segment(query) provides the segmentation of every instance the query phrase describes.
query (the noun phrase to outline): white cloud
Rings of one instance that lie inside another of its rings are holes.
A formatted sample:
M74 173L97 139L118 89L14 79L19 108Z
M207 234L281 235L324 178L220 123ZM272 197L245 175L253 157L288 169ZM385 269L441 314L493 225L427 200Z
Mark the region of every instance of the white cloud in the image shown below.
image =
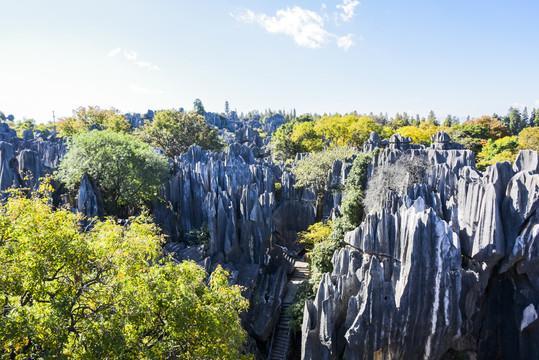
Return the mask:
M353 34L348 34L344 36L342 36L337 38L337 45L338 47L343 49L346 51L351 47L354 45L353 36Z
M337 8L340 9L341 13L340 12L340 17L342 21L346 22L350 21L353 17L355 13L355 8L359 5L359 1L357 0L343 0L342 4L337 5Z
M109 57L114 57L120 53L121 52L121 48L117 48L110 50L108 54Z
M246 10L242 13L234 17L238 20L247 23L253 23L259 25L270 33L280 34L284 34L292 37L299 46L311 48L318 48L325 44L331 36L324 27L324 20L318 13L295 6L296 7L278 10L274 16L269 16L262 13L256 13L250 10Z
M141 68L154 71L160 71L160 67L150 62L146 61L139 60L137 52L132 50L119 48L116 48L109 51L108 56L113 57L120 55L126 60L131 63Z
M314 11L302 8L298 6L293 6L295 7L278 10L274 16L272 16L262 13L256 13L251 10L245 10L241 13L231 15L238 21L250 24L256 24L260 26L268 32L274 34L283 34L292 38L297 45L308 48L319 48L325 45L331 40L336 39L337 45L342 48L347 49L354 44L350 35L340 37L328 31L325 26L324 19L321 15Z

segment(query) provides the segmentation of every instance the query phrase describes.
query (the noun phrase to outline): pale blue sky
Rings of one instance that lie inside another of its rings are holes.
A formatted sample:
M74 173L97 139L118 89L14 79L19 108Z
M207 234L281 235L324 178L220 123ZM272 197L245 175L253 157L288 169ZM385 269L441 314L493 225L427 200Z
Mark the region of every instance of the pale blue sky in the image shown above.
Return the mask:
M406 112L426 114L431 108L441 117L449 113L461 116L496 112L504 113L510 105L539 106L539 0L426 0L248 1L96 0L92 1L56 0L0 0L0 110L17 116L48 120L53 108L59 116L70 114L72 108L83 105L113 106L125 112L174 107L191 107L193 99L199 97L210 111L222 111L225 99L238 111L296 108L298 112Z

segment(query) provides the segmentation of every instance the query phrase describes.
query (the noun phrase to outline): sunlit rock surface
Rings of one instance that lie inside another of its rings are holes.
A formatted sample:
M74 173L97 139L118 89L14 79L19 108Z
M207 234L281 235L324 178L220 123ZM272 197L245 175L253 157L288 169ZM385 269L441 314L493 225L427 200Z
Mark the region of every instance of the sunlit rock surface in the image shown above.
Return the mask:
M335 252L333 259L333 272L322 277L315 299L305 304L302 332L302 358L307 359L474 359L512 358L517 359L539 358L539 324L537 313L539 301L539 172L538 153L522 150L514 164L500 163L488 168L482 173L475 170L473 153L460 149L443 134L437 134L432 149L411 149L406 140L397 136L390 139L389 146L373 159L370 174L378 167L393 163L403 156L420 157L428 161L429 166L422 183L410 184L404 194L391 193L380 210L369 214L360 226L345 235L346 247ZM368 147L379 142L372 135Z

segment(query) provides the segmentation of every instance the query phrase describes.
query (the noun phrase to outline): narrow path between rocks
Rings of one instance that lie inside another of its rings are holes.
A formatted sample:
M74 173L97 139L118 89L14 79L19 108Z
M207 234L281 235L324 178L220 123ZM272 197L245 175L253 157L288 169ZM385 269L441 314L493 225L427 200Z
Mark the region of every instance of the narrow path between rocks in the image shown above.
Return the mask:
M271 342L268 359L273 360L286 360L290 351L291 333L290 320L291 322L291 316L288 310L294 301L297 292L300 284L308 280L310 273L309 266L307 262L296 260L294 264L294 270L291 277L288 279L286 294L283 301L277 326L275 327Z

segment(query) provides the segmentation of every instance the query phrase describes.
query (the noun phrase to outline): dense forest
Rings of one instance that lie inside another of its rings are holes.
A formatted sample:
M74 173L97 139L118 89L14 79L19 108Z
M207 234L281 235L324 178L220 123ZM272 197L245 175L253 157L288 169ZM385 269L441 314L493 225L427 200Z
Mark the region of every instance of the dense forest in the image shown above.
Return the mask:
M344 252L360 251L363 256L386 257L383 243L368 249L366 229L375 216L389 217L398 207L420 208L416 201L421 195L439 216L436 229L464 236L465 226L454 222L458 206L448 205L464 192L454 184L465 178L478 185L483 177L509 179L529 170L523 182L528 204L512 210L522 218L520 237L537 239L538 172L539 109L510 109L506 115L486 115L462 120L450 115L440 120L432 111L426 117L397 114L392 117L382 114L302 114L280 111L252 112L238 115L226 105L224 113L207 112L197 98L192 110L172 109L133 114L92 106L75 109L72 116L44 123L0 113L0 187L3 193L0 208L0 358L13 359L61 358L90 359L220 359L297 357L310 358L353 358L359 346L365 359L379 349L394 356L410 354L415 348L392 349L356 343L342 340L352 321L346 316L363 312L348 305L335 305L335 322L342 328L334 333L318 329L323 322L317 302L335 290L328 285L345 264L336 262ZM432 338L438 325L433 325L426 357L437 358L454 351L461 355L478 349ZM461 246L463 263L450 269L463 274L490 262ZM523 241L520 258L504 265L510 268L536 250ZM469 343L488 343L484 336L466 328ZM308 262L309 277L295 282L300 262ZM536 347L528 346L518 354L539 354ZM515 340L494 355L506 354L519 340ZM281 329L284 317L286 335L280 348ZM427 194L426 186L432 186L439 199ZM501 198L506 189L501 186L493 191ZM446 286L437 276L434 288ZM484 233L495 225L482 223ZM308 340L314 328L321 333ZM442 177L439 164L447 164ZM328 348L315 355L317 346ZM482 302L480 296L465 300ZM499 198L493 207L502 207ZM351 241L356 234L362 241Z

